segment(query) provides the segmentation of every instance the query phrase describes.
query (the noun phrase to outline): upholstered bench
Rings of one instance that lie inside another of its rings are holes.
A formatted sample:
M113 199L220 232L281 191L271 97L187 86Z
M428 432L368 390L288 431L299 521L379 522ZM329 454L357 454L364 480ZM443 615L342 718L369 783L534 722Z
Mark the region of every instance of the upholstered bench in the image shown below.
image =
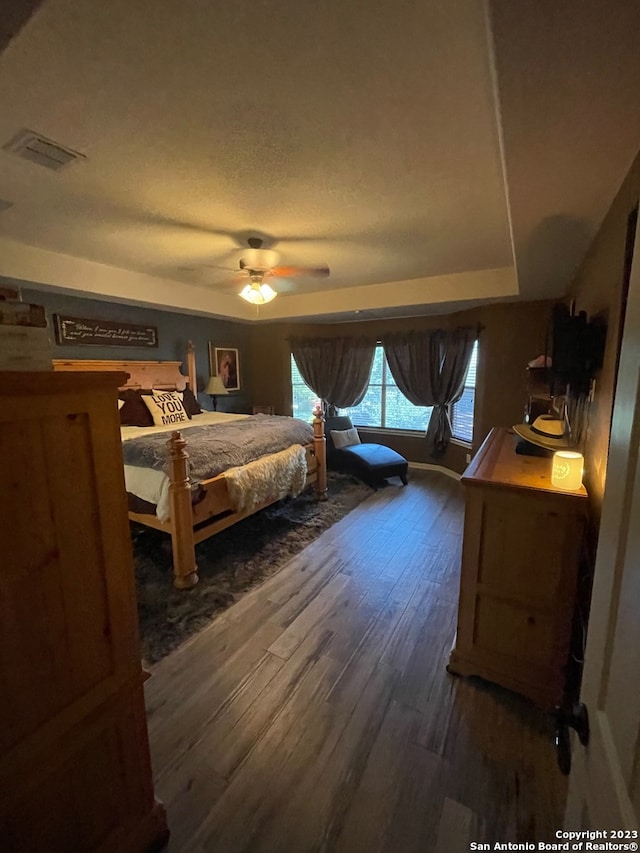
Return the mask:
M361 443L356 430L347 416L327 417L326 429L327 443L327 460L329 467L346 470L374 485L384 479L395 476L399 477L405 486L407 481L408 462L403 456L387 446L375 443Z

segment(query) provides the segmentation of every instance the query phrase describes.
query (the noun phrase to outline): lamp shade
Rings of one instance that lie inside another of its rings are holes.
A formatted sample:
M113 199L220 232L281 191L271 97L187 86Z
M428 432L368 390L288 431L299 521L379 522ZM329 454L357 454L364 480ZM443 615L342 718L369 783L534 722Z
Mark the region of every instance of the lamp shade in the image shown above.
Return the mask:
M553 455L551 482L554 487L569 491L578 491L582 485L582 479L584 459L581 453L570 451L558 451Z
M222 380L218 375L209 377L207 385L204 390L204 393L211 395L225 395L229 393Z
M253 282L251 284L247 284L240 294L241 297L252 304L266 304L275 298L277 294L268 284Z

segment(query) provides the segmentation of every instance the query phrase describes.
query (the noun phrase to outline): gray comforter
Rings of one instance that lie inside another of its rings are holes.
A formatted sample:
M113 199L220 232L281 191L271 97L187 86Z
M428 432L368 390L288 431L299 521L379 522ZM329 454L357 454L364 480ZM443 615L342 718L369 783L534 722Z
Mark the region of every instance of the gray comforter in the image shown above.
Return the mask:
M275 453L295 444L305 445L313 441L313 427L300 419L280 416L256 415L252 417L224 424L185 427L179 430L187 441L187 451L189 455L190 475L192 481L200 481L216 476L229 468L243 465L268 454ZM151 468L163 471L168 471L168 452L167 445L170 435L165 432L123 441L123 453L125 465Z

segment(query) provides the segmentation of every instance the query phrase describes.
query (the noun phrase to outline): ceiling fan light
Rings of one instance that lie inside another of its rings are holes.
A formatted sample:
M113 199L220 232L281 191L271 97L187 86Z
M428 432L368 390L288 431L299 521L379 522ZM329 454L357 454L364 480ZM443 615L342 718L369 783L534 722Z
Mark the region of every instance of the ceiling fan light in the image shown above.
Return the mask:
M277 294L268 284L259 284L255 282L245 286L239 295L248 302L256 305L265 304L273 300Z
M272 301L277 295L276 291L267 284L264 283L259 286L260 293L262 297L262 301L265 303Z
M257 302L256 297L260 297L259 290L253 285L247 284L240 293L241 298L242 298L248 302L254 304Z

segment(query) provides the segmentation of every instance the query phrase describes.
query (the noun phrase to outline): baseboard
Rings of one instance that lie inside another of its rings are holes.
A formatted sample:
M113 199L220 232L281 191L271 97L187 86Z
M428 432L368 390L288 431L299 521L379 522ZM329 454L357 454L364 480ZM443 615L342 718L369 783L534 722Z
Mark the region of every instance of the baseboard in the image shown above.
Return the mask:
M413 462L409 462L409 468L412 469L436 471L458 481L461 479L461 474L453 471L443 466L427 463Z

